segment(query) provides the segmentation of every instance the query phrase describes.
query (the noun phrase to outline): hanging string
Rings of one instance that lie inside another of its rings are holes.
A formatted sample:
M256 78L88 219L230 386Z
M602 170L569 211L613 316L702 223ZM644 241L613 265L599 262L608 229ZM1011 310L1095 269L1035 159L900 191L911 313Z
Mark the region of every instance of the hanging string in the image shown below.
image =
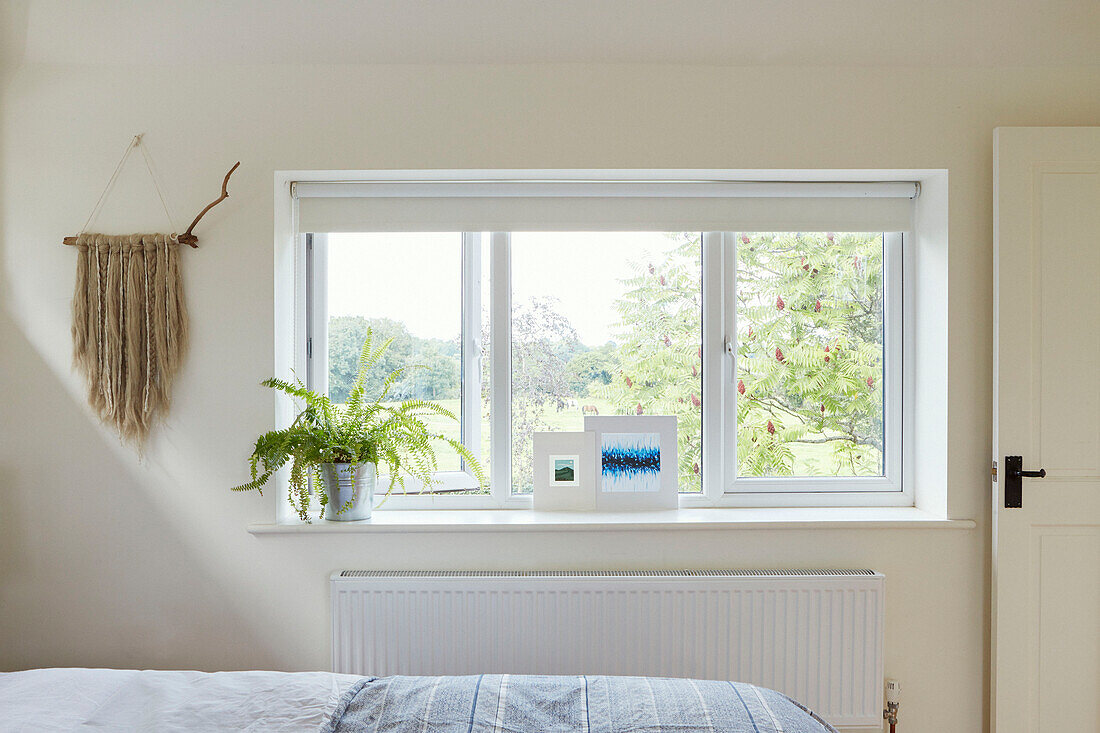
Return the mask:
M101 194L79 233L84 234L100 212L102 206L113 187L131 152L135 147L140 147L146 167L151 177L156 191L168 220L171 233L175 234L178 230L173 219L154 164L150 155L142 143L143 133L134 136L128 145Z
M141 134L135 136L127 146L123 154L100 196L79 233L84 234L93 220L97 215L109 192L113 186L132 149L140 143Z
M170 228L170 233L174 235L179 231L172 216L163 191L159 182L159 178L151 156L147 149L147 145L141 144L139 139L138 146L142 152L146 165L154 184L155 189L161 202L169 222Z

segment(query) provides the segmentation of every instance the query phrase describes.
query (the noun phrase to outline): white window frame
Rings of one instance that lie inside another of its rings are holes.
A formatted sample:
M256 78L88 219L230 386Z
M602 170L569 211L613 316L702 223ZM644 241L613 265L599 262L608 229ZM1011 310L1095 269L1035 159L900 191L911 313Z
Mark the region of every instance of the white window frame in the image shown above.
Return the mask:
M905 334L906 315L913 308L906 296L905 277L911 256L904 244L912 232L885 232L883 239L883 276L884 388L885 469L883 477L800 477L750 478L737 476L736 431L736 294L737 288L735 232L703 232L704 293L703 333L704 355L703 382L703 495L681 494L680 506L792 506L813 507L836 506L914 506L914 495L904 459L910 449L912 430L905 418L910 392L905 378L910 369L912 349ZM719 379L709 379L707 374L718 374ZM720 294L709 298L708 291Z
M905 284L913 255L904 245L915 234L911 230L887 234L884 249L884 284L885 392L887 443L886 476L869 478L736 478L736 439L727 437L735 427L735 358L725 351L726 340L737 333L733 305L736 286L734 232L703 232L703 430L702 493L680 495L680 507L721 506L914 506L913 488L904 458L910 451L911 420L903 408L910 404L911 390L906 378L914 354L903 326L913 306ZM486 495L395 495L375 500L384 509L531 508L531 496L511 493L511 341L510 232L492 232L489 236L491 365L490 436L491 455L505 458L490 462L490 493ZM480 233L463 234L463 394L475 397L463 400L463 441L479 447L480 413L480 301L473 309L469 300L481 301ZM289 179L290 195L280 209L290 213L289 232L295 236L295 333L311 334L315 340L325 333L327 314L320 314L311 306L325 285L315 237L313 255L308 254L306 235L297 233L295 177ZM308 336L296 340L295 361L312 379L318 370L317 360L307 358ZM380 184L369 174L362 179L383 187L387 195L403 195L411 181L394 178ZM445 487L469 486L471 477L466 472L447 472L440 476ZM792 181L772 182L769 196L798 182ZM578 191L596 184L587 180L578 185ZM290 413L284 404L277 414L284 417ZM660 184L659 193L667 192L669 184ZM494 183L492 191L499 195L500 186ZM509 181L509 187L523 181Z
M462 327L460 348L461 390L461 442L477 456L481 449L481 383L482 237L490 235L490 275L509 270L507 238L475 232L463 232L461 246L461 317ZM303 232L299 237L306 275L306 324L304 348L307 383L312 389L327 392L328 359L327 350L327 290L328 234ZM437 508L499 508L511 503L505 491L510 479L498 470L490 474L490 495L447 494L477 487L477 480L464 465L462 470L437 472L434 489L443 493L421 493L425 487L415 478L406 475L404 491L398 487L388 498L383 494L389 485L389 476L379 476L377 504L390 509ZM490 425L491 455L508 455L510 422L495 420ZM495 358L490 365L492 384L507 386L506 394L510 394L510 361L500 364ZM510 303L499 301L509 296L495 288L491 292L491 312L510 313ZM506 317L504 333L498 333L499 317L491 317L490 336L492 344L511 337ZM491 415L506 415L495 398L499 388L491 392Z

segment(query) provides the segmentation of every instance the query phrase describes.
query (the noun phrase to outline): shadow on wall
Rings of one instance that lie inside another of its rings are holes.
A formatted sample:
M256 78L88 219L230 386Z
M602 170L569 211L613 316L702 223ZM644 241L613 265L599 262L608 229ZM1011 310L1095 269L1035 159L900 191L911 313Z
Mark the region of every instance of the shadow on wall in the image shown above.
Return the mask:
M207 560L196 557L193 544L155 503L134 468L125 464L102 431L89 428L90 415L57 379L4 310L0 309L0 388L5 392L0 427L0 608L0 669L11 670L30 666L191 667L232 667L235 657L264 662L264 646L234 603L234 589L222 586L205 570ZM212 647L222 651L213 659Z
M53 317L40 320L63 332L49 334L45 341L60 345L69 340L66 306L55 298L71 289L71 268L56 273L67 280L45 303L13 303L13 284L18 276L10 223L0 205L0 609L0 670L48 666L235 669L244 662L255 669L287 665L273 654L272 640L259 638L253 612L258 582L251 579L248 564L224 559L234 550L217 542L219 525L233 522L234 536L249 539L231 517L209 517L210 509L183 491L211 483L194 461L188 470L176 460L168 467L152 458L143 464L100 425L83 402L84 389L69 367L66 350L48 358L30 339L16 313L52 310ZM0 109L9 102L20 54L7 47L0 51ZM18 24L0 29L0 42L26 30L26 4L0 2L0 22ZM8 201L10 176L0 176L0 203ZM11 119L0 115L0 134ZM0 172L6 162L0 150Z
M0 2L0 110L3 110L7 95L9 81L14 68L21 60L26 40L26 32L29 13L29 2L16 2ZM5 312L8 295L10 291L4 267L4 258L0 255L0 315ZM0 206L0 254L3 250L5 231L2 206ZM4 200L4 177L0 174L0 203ZM3 152L0 148L0 171L4 171L3 162ZM0 132L4 131L4 117L0 114Z

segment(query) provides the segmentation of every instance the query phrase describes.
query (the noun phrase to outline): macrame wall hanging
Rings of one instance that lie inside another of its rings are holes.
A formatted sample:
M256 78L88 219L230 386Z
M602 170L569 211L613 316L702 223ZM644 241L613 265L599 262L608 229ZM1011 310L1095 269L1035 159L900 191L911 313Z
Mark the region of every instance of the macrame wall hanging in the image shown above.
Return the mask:
M172 383L187 349L189 327L179 260L179 244L198 247L193 228L210 209L228 197L227 182L240 163L236 163L224 177L220 196L204 208L181 236L177 234L155 167L140 134L131 141L78 236L64 238L64 243L78 248L77 274L72 305L73 315L72 329L74 365L83 376L88 388L88 402L103 422L114 426L122 440L141 448L151 427L166 415L170 402ZM169 222L171 234L106 235L88 232L133 148L140 149Z

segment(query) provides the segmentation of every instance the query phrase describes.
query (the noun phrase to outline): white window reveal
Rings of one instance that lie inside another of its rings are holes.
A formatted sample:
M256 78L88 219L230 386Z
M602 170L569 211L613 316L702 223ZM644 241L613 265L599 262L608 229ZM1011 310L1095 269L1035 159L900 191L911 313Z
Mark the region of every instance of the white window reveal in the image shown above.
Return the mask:
M635 174L567 180L550 171L504 180L421 173L391 180L297 182L292 188L297 214L301 367L312 385L339 401L354 376L356 356L367 329L394 342L379 372L416 364L390 394L393 400L416 398L440 402L461 418L457 425L440 419L438 429L463 442L486 466L491 485L480 488L458 455L441 448L439 483L428 492L390 497L382 508L529 507L534 431L582 431L585 414L677 415L680 505L913 505L912 493L904 478L906 368L905 318L906 242L912 235L914 183L823 183L645 179Z

